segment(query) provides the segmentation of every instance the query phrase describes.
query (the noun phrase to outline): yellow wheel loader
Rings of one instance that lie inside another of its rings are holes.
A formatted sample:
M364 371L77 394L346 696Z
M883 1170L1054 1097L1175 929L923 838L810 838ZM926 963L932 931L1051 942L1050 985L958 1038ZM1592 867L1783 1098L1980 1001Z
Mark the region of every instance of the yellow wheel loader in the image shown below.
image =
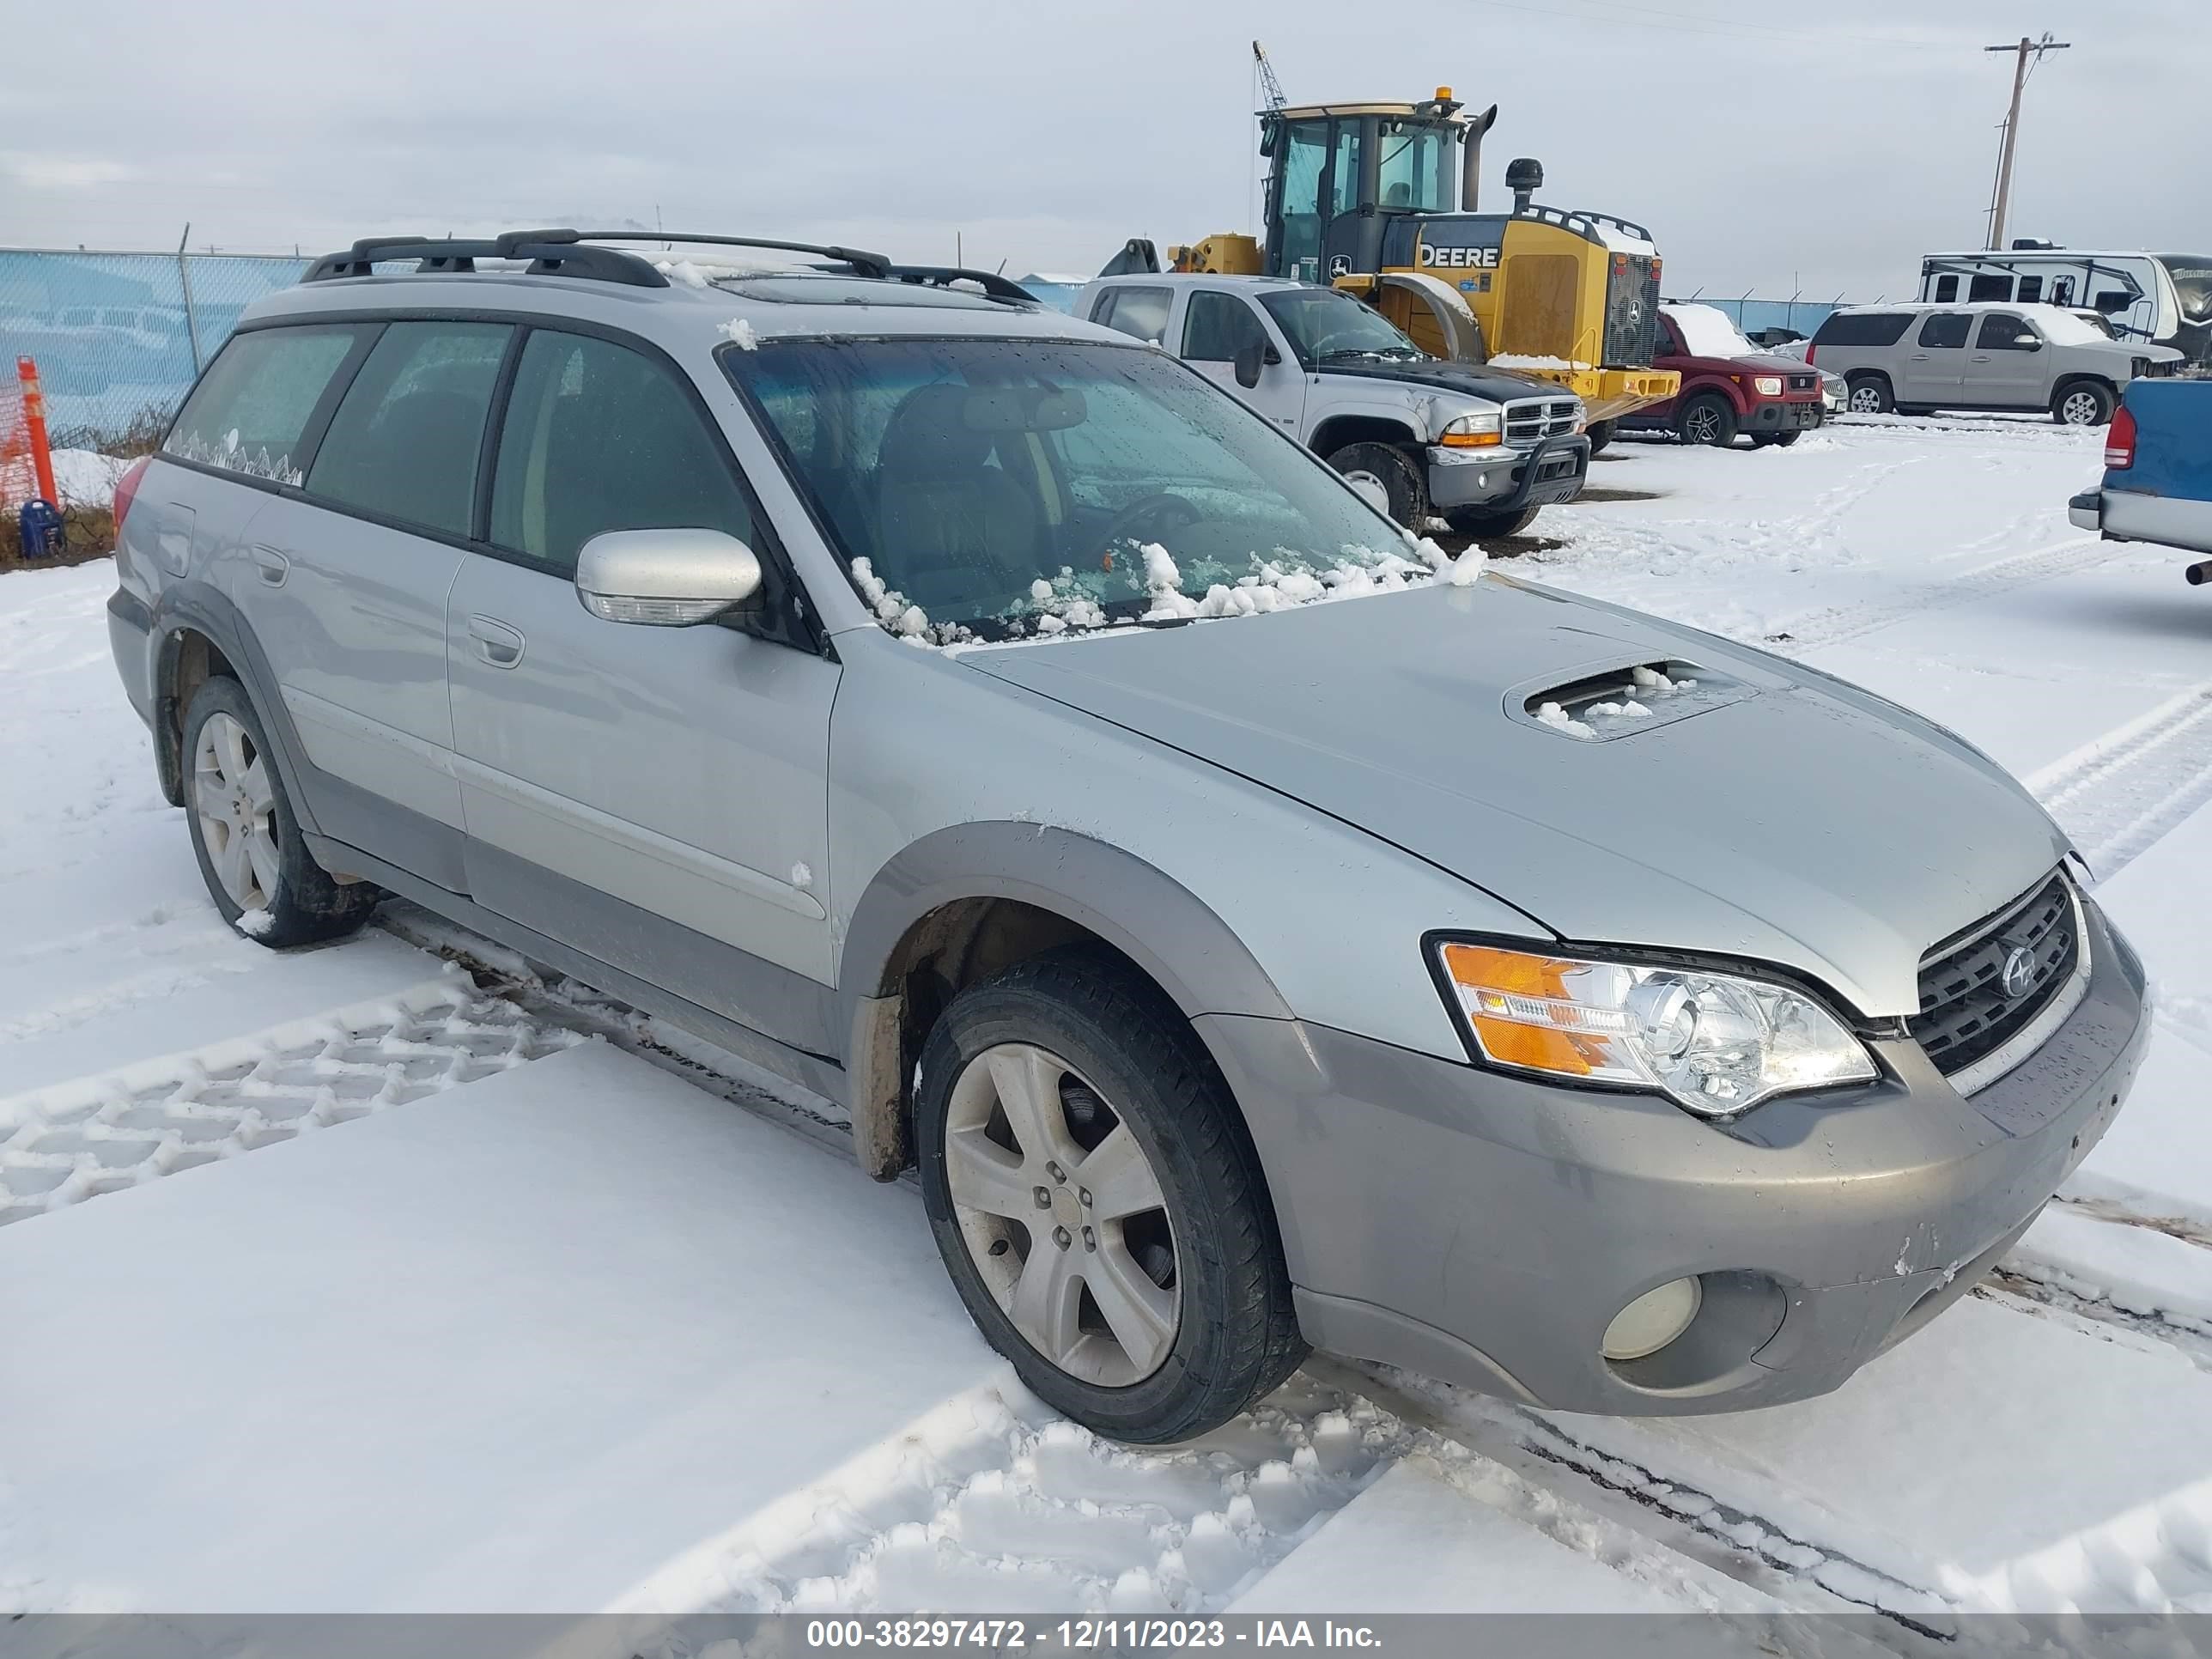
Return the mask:
M1261 112L1261 153L1268 158L1265 240L1224 233L1168 252L1176 270L1268 275L1328 283L1362 297L1436 356L1509 368L1568 387L1584 401L1592 428L1677 392L1679 375L1653 368L1662 260L1647 230L1612 215L1535 204L1543 170L1532 159L1512 161L1505 176L1515 198L1510 212L1476 212L1481 144L1498 109L1470 116L1446 88L1425 102L1275 106ZM1132 240L1101 276L1158 268L1151 243Z

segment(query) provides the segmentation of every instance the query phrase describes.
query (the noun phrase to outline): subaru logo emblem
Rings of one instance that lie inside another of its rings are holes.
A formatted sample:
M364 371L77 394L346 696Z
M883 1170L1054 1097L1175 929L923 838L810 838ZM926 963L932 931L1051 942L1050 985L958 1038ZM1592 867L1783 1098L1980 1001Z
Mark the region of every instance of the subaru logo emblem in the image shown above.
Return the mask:
M2000 979L2001 988L2008 999L2016 1000L2027 994L2033 983L2036 958L2031 951L2024 947L2015 947L2006 956L2002 967Z

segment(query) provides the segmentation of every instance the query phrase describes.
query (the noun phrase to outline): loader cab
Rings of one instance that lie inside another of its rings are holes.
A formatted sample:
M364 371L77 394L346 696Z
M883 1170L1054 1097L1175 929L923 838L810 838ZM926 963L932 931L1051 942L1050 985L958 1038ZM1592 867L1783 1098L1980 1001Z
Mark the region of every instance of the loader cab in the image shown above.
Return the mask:
M1287 108L1263 114L1261 150L1270 160L1267 199L1266 274L1315 283L1380 269L1385 227L1395 215L1450 213L1460 205L1463 159L1472 161L1494 109L1483 118L1466 118L1446 88L1420 104L1363 104Z

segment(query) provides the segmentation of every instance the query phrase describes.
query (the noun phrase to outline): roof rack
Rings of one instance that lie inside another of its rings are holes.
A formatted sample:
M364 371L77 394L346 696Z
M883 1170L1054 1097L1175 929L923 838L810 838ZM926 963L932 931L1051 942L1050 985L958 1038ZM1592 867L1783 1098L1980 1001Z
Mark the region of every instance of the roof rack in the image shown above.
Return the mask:
M1037 297L1015 282L999 274L960 267L909 265L893 265L885 273L890 279L908 283L948 289L963 281L978 285L988 298L1035 306L1041 303Z
M643 241L752 248L811 254L846 266L862 276L884 279L892 268L887 255L834 245L820 245L772 239L634 230L623 231L560 232L583 242Z
M306 283L371 275L376 262L416 259L418 274L471 272L478 258L528 261L531 274L562 274L640 287L666 287L668 280L647 260L622 250L586 246L579 232L565 229L509 232L489 240L440 239L398 236L358 240L348 251L319 258L301 280Z

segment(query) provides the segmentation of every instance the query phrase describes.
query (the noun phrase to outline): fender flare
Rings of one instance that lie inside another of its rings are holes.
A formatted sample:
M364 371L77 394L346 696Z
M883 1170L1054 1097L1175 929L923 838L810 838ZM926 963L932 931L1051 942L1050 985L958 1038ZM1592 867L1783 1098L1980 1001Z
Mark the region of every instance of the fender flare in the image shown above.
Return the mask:
M1127 956L1162 988L1188 1018L1216 1012L1290 1020L1294 1016L1271 978L1234 931L1186 886L1126 850L1076 830L1035 823L988 819L939 830L905 848L878 872L850 915L839 960L839 987L848 1019L848 1094L857 1156L876 1179L890 1180L905 1164L904 1123L911 1061L900 1043L905 989L894 969L900 947L916 925L945 906L963 901L1001 899L1029 904L1087 930Z
M311 793L302 787L301 774L304 750L279 691L277 678L254 635L229 598L210 583L195 578L163 589L152 608L150 631L156 642L154 652L154 736L157 768L166 797L182 804L181 730L184 710L177 706L173 690L184 633L201 633L222 653L244 685L270 742L289 802L303 831L321 834L313 815Z

